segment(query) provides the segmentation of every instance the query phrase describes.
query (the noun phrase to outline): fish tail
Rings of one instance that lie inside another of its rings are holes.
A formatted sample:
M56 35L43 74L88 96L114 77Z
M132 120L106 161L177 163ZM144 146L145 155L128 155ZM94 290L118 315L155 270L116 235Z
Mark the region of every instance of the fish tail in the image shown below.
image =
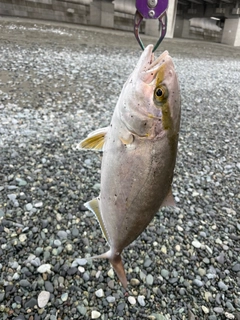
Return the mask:
M95 259L104 258L108 259L113 267L121 283L125 290L127 287L127 281L125 271L121 257L121 256L122 255L113 253L111 249L110 250L100 255L95 256L91 257L91 259Z

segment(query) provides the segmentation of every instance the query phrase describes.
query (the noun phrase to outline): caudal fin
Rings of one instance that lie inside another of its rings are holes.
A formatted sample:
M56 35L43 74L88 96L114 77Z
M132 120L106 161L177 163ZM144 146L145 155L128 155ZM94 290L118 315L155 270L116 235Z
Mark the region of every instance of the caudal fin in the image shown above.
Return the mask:
M127 281L125 272L121 257L121 256L119 253L118 255L111 252L113 251L111 249L103 254L96 256L91 257L91 259L107 258L110 262L114 269L122 285L126 290L127 287Z

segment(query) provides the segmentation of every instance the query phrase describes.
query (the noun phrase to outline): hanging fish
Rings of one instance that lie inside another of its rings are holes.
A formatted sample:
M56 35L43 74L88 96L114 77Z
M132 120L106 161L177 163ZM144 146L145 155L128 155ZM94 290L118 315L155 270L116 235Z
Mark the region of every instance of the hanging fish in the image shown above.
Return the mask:
M180 121L180 97L178 80L171 57L166 50L154 61L153 46L149 45L144 50L134 70L124 85L116 106L109 126L90 133L88 137L79 143L79 148L87 149L103 150L103 154L101 170L101 191L99 197L88 202L84 205L95 214L101 227L103 233L110 247L108 252L92 258L108 258L124 288L128 285L121 257L122 251L141 234L161 207L175 205L171 187L176 159Z

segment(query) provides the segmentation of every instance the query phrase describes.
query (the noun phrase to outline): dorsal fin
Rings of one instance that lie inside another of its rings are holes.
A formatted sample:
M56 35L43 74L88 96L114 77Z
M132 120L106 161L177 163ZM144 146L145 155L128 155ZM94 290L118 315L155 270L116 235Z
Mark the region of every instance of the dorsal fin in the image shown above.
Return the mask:
M162 207L167 206L171 206L176 207L176 204L172 193L172 189L170 187L170 190L167 195L163 201L162 205L160 206Z
M103 127L105 128L98 129L90 133L87 137L79 143L78 148L85 149L91 149L98 150L102 150L105 140L105 136L108 130L108 127Z
M103 220L102 217L99 206L99 202L97 198L95 198L90 201L84 204L84 206L90 210L90 211L94 213L99 223L103 234L109 244L110 244L109 237L108 233Z

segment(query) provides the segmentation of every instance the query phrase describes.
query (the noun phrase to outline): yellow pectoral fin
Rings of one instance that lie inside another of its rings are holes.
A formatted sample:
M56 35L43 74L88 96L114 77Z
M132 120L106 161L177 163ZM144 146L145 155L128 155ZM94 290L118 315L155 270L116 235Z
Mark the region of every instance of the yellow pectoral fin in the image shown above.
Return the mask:
M90 211L94 213L100 225L102 232L108 243L110 243L108 233L102 218L101 212L99 206L99 202L97 198L95 198L90 201L84 204L84 206L90 210Z
M105 140L105 136L108 130L108 127L106 127L94 131L88 135L88 137L83 140L79 143L78 148L87 149L102 150Z

